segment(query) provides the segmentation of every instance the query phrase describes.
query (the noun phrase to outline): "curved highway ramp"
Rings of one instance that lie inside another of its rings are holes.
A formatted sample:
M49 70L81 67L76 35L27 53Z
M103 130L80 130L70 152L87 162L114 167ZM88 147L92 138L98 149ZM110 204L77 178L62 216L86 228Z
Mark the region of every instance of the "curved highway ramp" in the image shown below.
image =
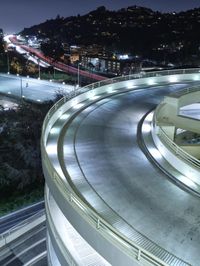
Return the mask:
M199 198L178 186L158 167L147 157L141 148L141 137L138 129L143 118L157 106L167 94L200 84L200 77L199 70L179 70L163 73L152 73L138 79L129 76L118 79L91 85L87 91L68 101L64 98L49 111L44 123L42 139L42 146L43 168L46 180L46 191L45 196L48 230L50 236L49 244L54 250L51 262L59 261L60 265L64 265L71 260L76 265L81 256L76 252L70 252L65 236L67 232L65 224L69 221L74 228L108 263L115 266L140 265L185 266L191 265L196 266L200 265L200 257L199 253L200 241L199 223L200 219ZM155 158L159 154L155 153Z

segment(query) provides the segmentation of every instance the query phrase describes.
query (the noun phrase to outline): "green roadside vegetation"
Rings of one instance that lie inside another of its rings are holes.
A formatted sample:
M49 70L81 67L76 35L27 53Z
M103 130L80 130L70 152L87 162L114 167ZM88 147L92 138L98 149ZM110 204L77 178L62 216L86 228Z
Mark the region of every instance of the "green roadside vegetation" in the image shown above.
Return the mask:
M39 70L38 65L28 60L16 52L14 51L9 51L9 69L11 74L18 74L23 76L27 76L27 75L33 78L38 78L39 76ZM77 82L77 75L70 75L61 71L57 70L50 66L49 68L40 67L40 78L43 80L54 80L58 82L64 82L67 84L75 85ZM0 55L0 72L5 73L7 73L8 69L7 60L7 56L5 53L1 54Z
M0 72L6 73L8 69L7 62L6 54L5 54L3 50L0 54ZM1 47L0 49L1 51Z
M36 187L31 190L33 191L25 191L22 193L17 191L8 196L1 199L0 202L0 216L2 216L8 213L24 207L30 204L32 204L41 200L43 200L44 196L44 187L42 186L38 187L39 188Z
M1 106L0 115L0 179L0 216L14 210L42 199L43 198L44 184L44 179L41 162L40 147L40 138L43 121L46 114L54 102L48 102L41 104L24 102L20 104L16 110L5 110Z
M65 73L60 71L55 70L55 71L50 69L52 68L46 68L48 69L41 68L41 79L46 80L54 80L60 82L66 82L64 83L73 85L76 84L77 81L76 80L77 78L76 77Z
M40 147L40 139L42 126L45 115L53 104L51 101L43 104L39 104L23 101L18 107L17 109L6 110L0 105L0 192L0 216L4 215L8 213L43 199L44 191L44 179L41 162ZM0 37L0 72L8 72L8 60L9 62L9 69L11 74L29 75L31 77L38 78L39 72L38 65L29 61L14 51L9 51L7 55L4 51L3 42ZM52 67L46 68L40 68L41 79L54 80L74 85L77 83L77 77L53 69ZM55 101L62 97L62 92L58 92Z
M39 66L33 62L28 60L28 58L26 58L18 53L14 50L10 50L6 53L4 48L5 44L0 36L0 72L7 73L8 71L8 63L9 65L9 70L11 74L18 74L24 76L29 75L30 77L37 78L39 77ZM51 66L50 66L46 68L40 66L40 75L41 79L50 80L55 80L59 82L64 82L69 84L74 85L77 83L77 75L70 75L56 69L55 69Z

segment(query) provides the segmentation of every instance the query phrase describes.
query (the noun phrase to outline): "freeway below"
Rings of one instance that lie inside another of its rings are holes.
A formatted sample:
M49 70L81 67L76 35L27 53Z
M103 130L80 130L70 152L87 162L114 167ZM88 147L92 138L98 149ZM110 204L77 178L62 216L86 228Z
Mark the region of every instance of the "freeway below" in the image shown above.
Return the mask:
M20 44L16 37L10 37L9 40L14 44L20 47L27 52L33 54L43 61L64 72L77 75L79 71L79 75L95 80L99 81L107 79L106 78L106 77L92 73L83 70L79 70L76 68L65 64L59 61L56 61L51 58L46 56L40 51L34 48L30 47L29 46Z
M166 85L133 91L121 94L115 95L109 98L101 100L88 107L75 118L67 130L63 141L65 166L78 190L87 201L98 211L98 205L91 195L95 192L101 200L102 200L130 226L161 247L178 257L192 265L199 265L200 257L199 251L200 243L200 217L199 198L182 189L174 183L156 166L147 158L139 146L140 140L139 136L138 125L145 114L156 107L165 95L183 88L188 85L184 83L182 84ZM73 144L74 156L78 161L81 171L73 167L68 167L69 161L68 155L70 142L68 137L71 136L71 143ZM76 181L81 172L89 184L88 190Z
M26 219L32 216L40 211L44 209L44 201L39 201L41 202L36 203L18 210L10 213L10 214L0 217L0 234L10 229Z
M17 100L13 99L10 98L5 96L1 96L0 99L0 106L2 106L4 110L15 109L19 106L18 105Z
M11 75L0 74L0 91L3 95L12 96L19 98L22 98L37 102L42 102L52 100L56 99L55 98L57 93L69 93L69 92L74 90L75 88L74 86L70 85L65 85L58 83L51 82L42 80L34 79L26 77Z
M43 223L35 227L18 238L10 243L9 243L2 248L0 250L0 265L3 266L22 266L22 265L26 266L30 265L41 266L46 266L47 264L46 249L46 226L44 221Z

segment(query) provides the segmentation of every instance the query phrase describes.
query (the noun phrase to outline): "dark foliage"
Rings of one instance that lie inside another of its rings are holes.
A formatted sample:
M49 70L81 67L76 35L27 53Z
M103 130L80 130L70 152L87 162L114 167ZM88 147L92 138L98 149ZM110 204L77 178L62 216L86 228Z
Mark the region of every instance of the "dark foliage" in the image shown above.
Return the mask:
M56 41L50 40L51 41L41 43L41 49L45 56L48 56L54 59L55 60L60 60L60 57L64 55L64 49L62 47L61 43Z
M42 172L40 150L40 138L42 125L45 115L50 107L51 103L48 103L43 105L39 105L28 103L22 103L17 110L1 111L0 120L0 150L1 154L0 161L0 190L1 196L19 192L31 191L34 187L38 187L44 184L44 180Z

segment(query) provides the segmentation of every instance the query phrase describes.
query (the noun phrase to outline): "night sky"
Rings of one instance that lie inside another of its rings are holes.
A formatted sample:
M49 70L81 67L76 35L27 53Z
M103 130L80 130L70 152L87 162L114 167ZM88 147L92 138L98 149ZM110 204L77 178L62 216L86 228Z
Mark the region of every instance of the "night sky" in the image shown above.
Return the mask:
M135 5L143 6L148 7L154 10L158 10L164 12L180 11L190 9L197 7L200 7L200 0L1 0L0 7L0 27L7 33L15 33L21 30L25 27L28 27L37 24L46 20L47 19L55 18L59 14L62 16L66 17L79 14L85 14L99 6L105 5L107 9L116 10L125 7Z

